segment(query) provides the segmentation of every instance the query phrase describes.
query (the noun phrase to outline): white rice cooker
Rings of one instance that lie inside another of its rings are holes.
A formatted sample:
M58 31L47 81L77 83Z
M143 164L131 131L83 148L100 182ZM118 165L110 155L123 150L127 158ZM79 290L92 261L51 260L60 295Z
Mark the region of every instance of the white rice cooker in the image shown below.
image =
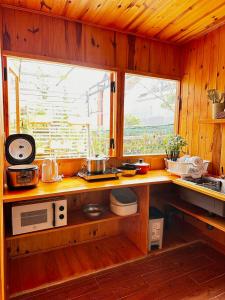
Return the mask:
M7 183L9 188L33 187L37 185L39 180L39 169L37 165L30 164L34 161L36 151L35 142L34 138L30 135L26 134L12 134L7 137L5 145L5 153L6 159L11 166L7 167L6 173L7 175Z
M110 196L110 207L111 211L117 215L122 216L127 216L136 213L138 208L137 199L137 197L135 193L129 188L119 188L121 189L116 189L111 191Z

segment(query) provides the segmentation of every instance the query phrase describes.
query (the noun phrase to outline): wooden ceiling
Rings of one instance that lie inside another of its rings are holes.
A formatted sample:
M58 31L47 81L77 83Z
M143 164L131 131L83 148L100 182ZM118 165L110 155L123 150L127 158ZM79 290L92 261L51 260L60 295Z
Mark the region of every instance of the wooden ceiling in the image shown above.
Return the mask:
M29 9L85 22L91 24L95 24L107 28L133 33L152 38L180 44L202 35L224 24L225 22L225 0L2 0L1 3L18 7Z

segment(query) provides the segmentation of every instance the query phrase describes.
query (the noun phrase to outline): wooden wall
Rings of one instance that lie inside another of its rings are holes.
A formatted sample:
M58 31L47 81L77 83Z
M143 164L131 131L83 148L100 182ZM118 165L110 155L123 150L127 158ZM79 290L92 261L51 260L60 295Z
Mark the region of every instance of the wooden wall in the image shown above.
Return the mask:
M187 151L192 155L199 155L212 162L212 174L220 174L222 165L225 171L225 125L200 124L200 120L205 119L211 119L212 113L211 103L207 98L207 90L214 88L224 91L225 87L225 25L199 39L184 45L182 51L182 67L181 98L182 98L181 105L179 129L181 135L187 138L188 142L188 146Z
M6 8L0 8L2 11L2 26L3 54L20 56L43 59L106 69L114 70L118 71L118 94L117 92L119 102L117 115L118 119L117 126L117 156L122 157L122 150L121 146L123 138L122 136L123 108L122 102L123 94L121 87L123 86L122 76L123 72L128 71L161 77L177 79L180 78L180 47L173 45L122 33L91 26L59 18L17 10ZM66 175L70 176L81 167L82 160L73 160L71 165L71 160L63 160L60 164L60 171ZM154 156L148 159L154 169L164 168L163 156Z
M3 14L3 49L9 53L14 53L29 56L39 55L38 56L75 63L83 65L98 66L102 68L111 69L127 70L154 74L161 76L176 78L180 76L180 62L179 55L180 51L179 47L165 43L149 40L134 36L90 26L58 18L6 8L2 8Z
M5 264L5 251L4 230L4 225L3 206L3 183L4 157L4 151L3 153L4 145L4 136L3 115L3 104L2 83L2 72L0 72L0 299L3 300L5 299L5 279L6 275ZM0 40L0 55L2 50L2 46L1 39ZM0 57L0 65L1 63L1 55ZM1 23L0 25L0 31L1 29ZM1 15L1 10L0 12L0 17Z

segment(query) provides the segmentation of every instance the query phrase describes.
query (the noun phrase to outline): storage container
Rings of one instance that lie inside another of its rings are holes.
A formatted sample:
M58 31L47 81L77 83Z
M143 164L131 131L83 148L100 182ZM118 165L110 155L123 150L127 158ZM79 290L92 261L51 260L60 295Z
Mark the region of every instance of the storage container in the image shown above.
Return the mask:
M123 188L121 189L116 189L111 192L110 197L110 207L111 211L117 215L122 216L124 216L134 214L137 212L138 205L137 204L137 197L136 195L131 189L127 188Z
M161 212L161 211L154 207L150 207L149 212L149 250L151 251L153 246L157 246L159 250L160 249L162 248L163 236L164 218L162 213Z

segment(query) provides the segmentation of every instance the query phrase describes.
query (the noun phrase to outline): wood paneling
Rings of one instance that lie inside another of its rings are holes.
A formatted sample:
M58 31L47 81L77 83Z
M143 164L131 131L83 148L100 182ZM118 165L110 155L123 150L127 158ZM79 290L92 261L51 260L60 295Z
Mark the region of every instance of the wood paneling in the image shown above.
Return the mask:
M3 188L4 180L3 182L4 166L4 140L5 136L4 132L3 111L3 95L2 90L3 86L2 79L2 69L1 67L0 78L0 299L4 300L5 298L6 288L5 290L6 284L5 280L6 274L5 258L6 260L5 251L4 229L4 223L3 204ZM2 14L0 9L0 30L2 30ZM2 51L2 41L0 38L0 54ZM2 61L0 57L0 66L2 63Z
M188 142L187 150L190 155L198 155L212 162L212 174L221 174L221 167L225 168L225 145L224 141L225 135L225 128L223 123L204 121L206 119L212 119L212 105L207 96L207 90L214 88L225 91L225 48L224 44L225 32L225 25L218 29L195 41L189 43L184 46L182 52L183 61L182 68L183 72L181 86L181 92L182 104L180 116L180 134L186 138Z
M79 23L43 15L4 8L3 11L3 47L4 53L55 60L59 61L108 69L124 70L128 70L142 73L171 78L179 78L180 74L180 59L179 55L180 51L179 47L165 43L157 42L153 40L145 39L132 35L128 35Z
M75 1L59 0L55 1L49 0L34 0L30 1L12 0L2 0L1 2L6 5L11 5L20 9L26 9L50 15L56 15L66 19L76 20L90 24L95 24L102 27L133 33L162 40L171 41L177 43L182 43L202 35L207 32L216 28L225 22L225 4L224 0L211 1L205 0L191 0L187 1L173 0L141 0L137 1L125 0L95 0Z

